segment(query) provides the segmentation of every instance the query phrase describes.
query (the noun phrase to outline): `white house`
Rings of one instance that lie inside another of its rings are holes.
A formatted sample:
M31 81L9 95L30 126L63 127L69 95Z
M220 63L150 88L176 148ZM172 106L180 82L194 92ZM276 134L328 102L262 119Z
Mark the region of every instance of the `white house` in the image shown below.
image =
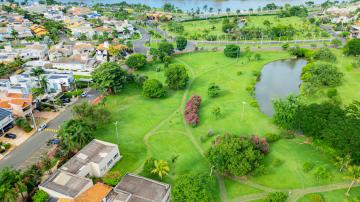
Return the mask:
M0 132L1 130L4 134L4 128L8 126L10 124L14 122L14 119L12 115L12 112L8 110L1 108L0 109Z
M92 28L90 24L84 24L77 26L73 26L69 28L71 31L73 36L76 38L80 37L81 35L85 35L88 39L92 39L95 34L95 30Z
M120 160L122 156L121 156L117 145L110 143L94 139L59 169L82 177L90 176L101 177L109 170Z
M34 44L26 46L26 47L20 50L20 57L23 59L37 59L37 60L46 58L48 55L48 49L47 45L42 45L38 43L34 43Z
M55 61L61 59L66 58L72 55L72 50L70 46L58 45L51 47L49 51L49 60L51 61Z
M84 55L72 55L71 57L58 60L59 61L53 61L52 64L52 68L58 69L61 70L71 70L76 75L90 75L90 74L93 70L93 69L99 62L94 59L89 59L88 56Z

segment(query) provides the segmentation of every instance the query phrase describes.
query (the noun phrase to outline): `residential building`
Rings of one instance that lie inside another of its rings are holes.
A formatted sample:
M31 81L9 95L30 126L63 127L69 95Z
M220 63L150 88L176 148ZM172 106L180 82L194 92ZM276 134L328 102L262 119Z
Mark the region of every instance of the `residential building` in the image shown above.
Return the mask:
M75 198L74 202L106 202L108 194L112 191L112 187L109 186L102 183L98 182L87 190Z
M117 145L110 143L94 139L59 169L64 171L80 176L84 177L89 176L101 177L109 170L121 159L121 156Z
M35 24L31 26L30 29L35 36L40 37L45 35L49 33L48 32L44 26Z
M84 201L88 202L97 199L101 199L95 201L101 201L111 192L111 188L102 184L97 184L93 186L92 180L86 177L94 176L99 178L115 165L115 163L121 159L120 153L116 144L106 142L94 139L82 149L73 157L60 168L57 172L52 175L44 182L39 185L39 189L48 193L51 197L60 199L61 198L73 200L80 202L80 201Z
M140 202L169 202L170 200L171 187L170 185L140 176L133 174L127 173L116 186L113 190L107 197L107 202L120 202L118 201L127 202L137 201Z
M47 45L43 45L38 43L34 43L34 44L26 46L26 47L20 50L20 57L23 59L31 59L35 60L44 59L48 56L48 49Z
M27 116L31 114L34 108L32 102L33 102L33 98L31 93L27 92L28 91L24 88L20 86L12 86L8 88L7 87L6 91L1 91L0 94L0 108L3 108L8 110L12 112L14 116L23 117Z
M61 59L70 57L71 56L73 52L72 51L72 47L70 46L65 46L61 44L60 45L56 45L50 48L49 53L49 60L52 61L56 61Z
M85 55L90 56L90 54L92 54L95 50L95 49L94 45L90 44L91 43L77 42L73 47L73 54L77 55L77 54L81 55Z
M353 24L350 28L350 37L353 38L360 38L360 26L354 25Z
M90 24L83 24L79 25L74 25L69 27L69 28L71 31L73 36L76 38L80 37L81 35L85 35L88 39L92 39L95 34L95 30L92 28Z
M94 70L92 69L100 63L94 59L89 59L89 57L85 55L81 55L77 54L78 55L73 55L68 58L64 58L57 61L53 61L52 64L52 68L53 68L61 70L71 70L76 75L83 73L83 75L90 75L90 73Z
M4 132L4 128L6 128L6 127L14 122L14 119L12 115L12 112L6 109L0 108L0 130L3 134Z
M42 190L49 194L50 197L57 198L73 199L75 198L88 189L93 186L93 183L91 179L75 175L74 174L62 171L57 171L46 180L38 186L40 190Z
M86 7L73 7L69 9L68 13L76 16L85 16L91 13L93 13L93 12L90 8Z
M0 50L0 61L4 63L6 63L13 62L18 55L19 55L18 52L15 51L10 48L5 48L5 50Z
M169 21L173 19L173 16L171 14L160 12L155 12L153 13L146 13L147 19L157 21Z
M105 26L102 26L94 28L95 34L99 36L103 36L105 33L110 34L112 34L113 30L112 28Z
M9 34L11 38L13 38L12 33L14 29L17 33L17 36L15 36L19 39L23 39L28 37L32 37L33 36L30 29L26 26L22 24L18 25L9 26L7 27L8 31Z

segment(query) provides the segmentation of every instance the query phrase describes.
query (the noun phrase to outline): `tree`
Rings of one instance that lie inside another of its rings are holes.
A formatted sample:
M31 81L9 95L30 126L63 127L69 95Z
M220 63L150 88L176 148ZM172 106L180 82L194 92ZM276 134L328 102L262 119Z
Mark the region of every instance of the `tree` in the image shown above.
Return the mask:
M221 115L221 108L217 106L218 107L214 107L212 110L212 113L215 118L219 118Z
M360 39L350 39L352 40L348 41L344 48L344 53L347 55L353 55L355 56L360 55Z
M39 81L40 85L44 90L45 93L47 93L47 91L49 83L48 78L45 76L40 76L40 80Z
M348 178L351 179L351 183L346 193L346 195L349 195L349 193L351 189L354 184L355 183L359 183L360 181L360 166L358 166L352 165L354 166L350 166L348 169L349 174Z
M287 200L288 196L289 195L285 192L272 192L268 194L265 199L262 200L262 202L285 202Z
M143 94L145 97L154 98L160 98L166 96L167 92L166 89L160 81L155 79L148 79L150 80L146 80L143 85Z
M336 157L336 162L335 164L338 168L339 166L339 172L341 172L344 170L342 169L347 169L349 166L352 160L350 155L349 154L343 157L339 156Z
M154 163L154 168L151 172L151 173L156 174L162 179L163 177L167 175L170 170L170 168L168 162L163 160L155 160Z
M64 148L68 151L73 151L77 149L81 148L91 141L93 138L94 129L89 123L84 120L76 119L71 119L63 124L60 129L58 135L61 141L63 148Z
M341 46L342 44L342 42L338 39L333 39L331 42L332 45L337 48Z
M32 198L32 201L35 202L44 202L48 201L49 196L48 195L45 191L41 190L37 190Z
M140 69L144 67L145 67L146 63L147 63L146 58L144 55L137 53L130 55L126 60L125 62L127 66L130 66L128 67L136 69Z
M36 68L32 68L30 72L30 75L36 77L37 77L39 86L40 86L40 76L45 73L44 69L41 67L34 67Z
M128 81L128 77L127 72L120 67L117 63L111 62L106 62L102 64L97 68L97 69L92 72L92 77L94 85L96 88L101 90L106 91L109 93L118 93L124 86Z
M186 201L191 201L204 202L213 201L212 196L212 192L211 192L216 186L214 183L214 179L211 177L207 175L198 173L194 173L192 174L188 174L180 176L177 178L173 186L172 193L172 200L185 202Z
M313 173L313 174L319 182L320 178L325 179L329 177L329 173L327 169L325 168L326 167L320 166L316 168L315 169Z
M158 47L159 55L160 59L162 60L164 56L171 56L174 52L174 47L172 43L166 42L161 42Z
M264 20L263 23L263 25L267 26L265 27L270 27L271 26L271 22L268 20Z
M211 83L208 88L208 93L209 97L212 97L213 98L218 96L220 92L220 87L214 83Z
M317 51L315 52L313 57L317 60L321 60L329 62L335 62L336 60L336 55L333 53L332 53L330 49L325 47L326 48L321 48Z
M256 169L260 165L262 160L264 156L262 152L253 145L249 138L245 137L240 137L233 135L226 134L226 135L220 137L216 140L214 145L211 147L207 153L207 157L209 161L213 168L224 174L228 174L236 176L242 176L247 174Z
M104 107L98 106L92 106L90 103L86 102L82 102L79 104L75 105L72 109L73 114L76 119L80 119L85 121L89 123L92 127L95 127L99 125L99 124L106 123L110 121L110 112L106 109Z
M184 37L180 36L176 38L176 41L177 49L181 51L185 49L187 45L187 39Z
M224 52L225 56L233 58L238 58L240 55L240 47L238 45L230 44L231 45L226 45L225 50L224 48Z
M19 34L16 30L12 28L11 32L11 36L16 40L19 35Z
M6 202L11 202L16 201L20 193L24 201L24 197L23 193L26 192L26 187L23 183L23 177L21 172L12 168L5 168L0 171L0 200Z
M295 127L295 116L296 116L301 105L300 101L297 97L293 95L289 95L285 100L278 99L273 102L273 105L275 113L273 117L273 119L275 123L276 124L282 128L287 129L291 129Z
M343 73L339 72L336 66L332 64L328 63L321 62L317 62L314 64L310 65L303 69L302 80L309 83L311 85L317 87L321 87L326 86L331 87L335 87L341 84L343 76Z
M189 79L189 77L186 69L184 65L180 64L172 64L166 69L165 73L166 79L166 83L170 89L174 89L176 90L185 88Z

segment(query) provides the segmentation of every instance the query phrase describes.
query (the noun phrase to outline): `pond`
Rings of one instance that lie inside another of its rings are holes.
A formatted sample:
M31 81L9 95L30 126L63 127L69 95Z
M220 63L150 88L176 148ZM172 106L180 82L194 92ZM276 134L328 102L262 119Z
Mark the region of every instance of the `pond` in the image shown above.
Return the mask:
M280 60L269 63L264 66L261 72L261 76L259 81L255 87L255 97L259 105L260 111L271 117L274 113L273 107L272 103L274 99L285 98L291 94L298 94L301 82L301 75L302 69L307 63L307 61L303 59L289 59L287 60Z

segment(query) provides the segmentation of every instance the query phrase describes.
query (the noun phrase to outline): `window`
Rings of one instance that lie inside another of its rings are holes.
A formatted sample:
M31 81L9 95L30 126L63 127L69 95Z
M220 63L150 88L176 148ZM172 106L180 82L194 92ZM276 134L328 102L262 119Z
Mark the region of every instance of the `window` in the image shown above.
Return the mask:
M116 153L113 158L115 160L119 155L120 154Z
M112 158L107 164L108 168L110 166L113 161Z

